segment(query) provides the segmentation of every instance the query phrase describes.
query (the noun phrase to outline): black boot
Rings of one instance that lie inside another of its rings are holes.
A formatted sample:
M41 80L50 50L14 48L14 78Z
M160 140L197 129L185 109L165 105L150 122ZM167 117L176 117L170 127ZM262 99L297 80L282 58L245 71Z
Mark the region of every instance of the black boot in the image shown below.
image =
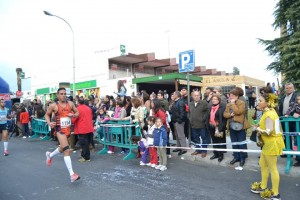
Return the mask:
M239 159L233 158L233 159L230 163L231 165L236 164L234 163L241 161Z
M220 162L224 159L224 155L222 154L220 154L218 160L218 162Z
M245 164L245 159L241 159L240 161L240 165L242 168Z
M210 160L212 160L220 157L219 156L218 154L214 152L214 154L211 158L210 156Z

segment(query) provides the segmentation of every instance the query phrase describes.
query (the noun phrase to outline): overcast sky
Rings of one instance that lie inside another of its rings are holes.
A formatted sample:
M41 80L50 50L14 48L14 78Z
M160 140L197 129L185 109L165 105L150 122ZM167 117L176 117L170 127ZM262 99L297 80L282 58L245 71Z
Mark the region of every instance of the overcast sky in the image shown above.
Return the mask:
M99 65L96 57L102 55L94 52L106 49L117 48L121 44L126 45L127 52L138 54L155 52L157 58L168 58L170 49L170 57L178 57L178 53L187 50L194 49L196 56L196 65L232 72L234 65L240 69L241 75L245 75L270 82L276 82L276 77L265 69L272 59L258 42L257 38L272 39L279 36L279 31L275 32L271 25L274 21L273 12L277 1L273 0L184 0L112 0L106 1L94 0L0 0L0 58L1 76L11 84L11 90L16 91L16 77L15 68L22 67L28 76L37 78L40 84L62 81L72 81L72 37L68 26L62 21L54 17L50 17L43 14L44 9L67 20L73 28L75 37L76 67L76 77L84 77L90 73L99 74L104 66ZM168 37L170 41L168 46Z

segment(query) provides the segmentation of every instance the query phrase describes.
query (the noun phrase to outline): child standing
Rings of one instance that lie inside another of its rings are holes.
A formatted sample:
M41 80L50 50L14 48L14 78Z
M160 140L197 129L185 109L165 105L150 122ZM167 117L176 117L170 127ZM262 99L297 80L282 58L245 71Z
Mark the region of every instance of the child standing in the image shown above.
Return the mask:
M157 146L157 151L159 158L159 160L160 164L154 169L158 169L162 171L163 171L167 170L167 166L166 168L167 162L166 147L168 139L168 136L166 128L163 126L162 119L158 117L155 121L156 128L154 130L154 145Z
M140 148L140 153L142 156L142 160L140 161L140 165L142 166L147 165L147 158L149 153L148 146L147 142L145 138L141 138L139 142L138 141L139 150Z
M22 125L23 139L27 138L28 136L30 137L29 133L29 129L28 125L30 116L29 115L29 114L24 107L21 109L20 118L20 122Z
M147 166L156 167L158 163L158 158L157 151L153 144L154 140L154 136L153 134L155 127L154 121L154 117L151 116L147 118L147 122L148 126L147 125L147 130L144 130L144 134L146 138L148 146L148 150L150 155L150 161L147 165Z
M131 138L132 144L137 144L138 146L138 150L139 152L142 156L142 160L140 161L140 165L142 166L147 165L147 158L149 153L148 150L148 146L147 141L146 139L139 136L137 136L133 135Z
M97 128L96 133L97 131L98 135L100 138L102 140L104 136L103 130L100 126L101 122L102 124L106 116L106 114L104 108L100 108L97 113L97 117L96 124Z

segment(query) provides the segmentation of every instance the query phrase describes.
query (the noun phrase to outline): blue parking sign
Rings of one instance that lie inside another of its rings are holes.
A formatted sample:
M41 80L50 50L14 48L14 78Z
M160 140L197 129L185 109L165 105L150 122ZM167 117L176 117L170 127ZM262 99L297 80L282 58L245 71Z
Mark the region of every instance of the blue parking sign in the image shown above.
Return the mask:
M189 72L194 71L195 67L195 55L194 50L187 50L189 51L181 52L179 54L179 71L180 73L185 72Z

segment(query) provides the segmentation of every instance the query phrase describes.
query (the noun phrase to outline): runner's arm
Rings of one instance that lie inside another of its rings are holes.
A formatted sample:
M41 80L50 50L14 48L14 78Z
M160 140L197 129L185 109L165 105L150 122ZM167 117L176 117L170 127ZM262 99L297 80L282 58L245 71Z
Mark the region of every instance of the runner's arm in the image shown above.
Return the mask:
M52 114L54 110L54 104L50 104L47 111L46 112L45 116L44 116L47 123L49 126L51 124L51 120L50 117L52 117Z

